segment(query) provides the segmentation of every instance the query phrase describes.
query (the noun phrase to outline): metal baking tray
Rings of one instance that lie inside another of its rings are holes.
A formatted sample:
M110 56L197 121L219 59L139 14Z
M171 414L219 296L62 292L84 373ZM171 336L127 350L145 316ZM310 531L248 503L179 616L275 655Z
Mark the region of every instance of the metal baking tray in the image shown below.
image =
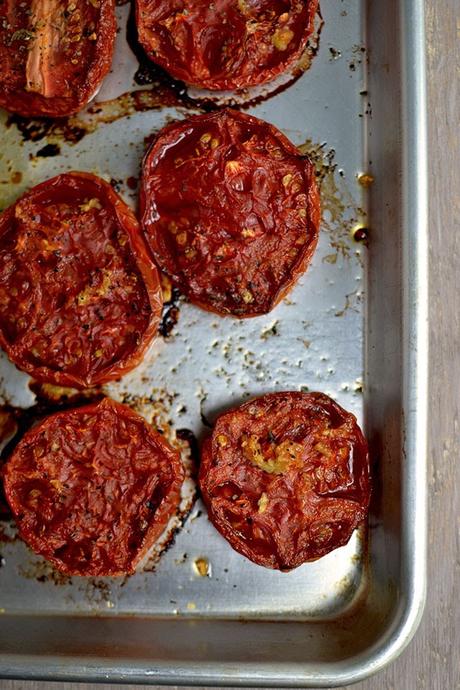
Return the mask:
M360 680L382 668L399 654L414 634L422 613L425 593L426 521L427 286L426 169L423 0L321 0L323 20L319 50L309 69L286 89L250 107L248 111L277 125L317 161L323 201L323 220L320 244L311 266L290 296L268 316L242 321L216 317L172 296L163 333L142 365L118 383L105 387L105 392L127 401L162 428L187 453L190 473L179 518L163 539L169 548L155 556L134 577L119 579L62 578L14 537L14 525L1 522L0 563L0 676L7 677L147 683L327 687ZM199 499L194 503L193 461L196 444L220 410L262 392L285 389L323 390L357 415L369 438L373 460L374 488L368 531L357 531L348 544L318 561L286 574L262 569L233 552L208 521ZM132 78L139 66L126 41L125 28L129 6L118 6L120 26L113 70L88 112L58 124L29 122L1 115L0 202L4 208L24 189L65 169L91 170L109 179L135 206L137 177L146 140L165 123L196 109L178 88L170 92L161 83L133 88ZM7 404L26 407L36 402L28 380L3 358L0 362L1 394ZM172 539L172 529L183 523Z

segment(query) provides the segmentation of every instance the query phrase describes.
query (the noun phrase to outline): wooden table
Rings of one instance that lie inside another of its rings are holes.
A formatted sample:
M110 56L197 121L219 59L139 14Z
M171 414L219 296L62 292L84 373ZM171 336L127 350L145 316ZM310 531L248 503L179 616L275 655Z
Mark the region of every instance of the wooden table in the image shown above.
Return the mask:
M431 265L430 288L431 332L430 453L429 486L430 490L429 569L429 592L425 616L416 638L398 661L378 676L354 686L358 690L460 690L460 187L460 148L459 144L460 118L460 0L426 0L427 12L430 137L430 255ZM43 690L50 688L74 690L107 690L126 686L8 681L0 681L0 690ZM128 686L131 690L142 686Z

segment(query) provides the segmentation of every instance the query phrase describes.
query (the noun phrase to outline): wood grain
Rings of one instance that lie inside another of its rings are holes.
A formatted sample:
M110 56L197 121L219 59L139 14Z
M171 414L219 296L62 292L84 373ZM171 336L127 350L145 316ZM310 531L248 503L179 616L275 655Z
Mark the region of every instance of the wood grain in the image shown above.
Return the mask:
M459 95L460 73L460 0L427 0L430 161L430 256L431 264L430 287L431 336L430 409L430 466L429 591L426 612L420 629L415 639L400 659L379 675L355 686L356 690L460 690L460 434L459 422L460 410L460 193L459 181L460 163L459 126L460 100ZM14 681L0 681L1 690L42 690L55 688L61 690L113 690L122 686ZM128 686L130 690L142 686Z

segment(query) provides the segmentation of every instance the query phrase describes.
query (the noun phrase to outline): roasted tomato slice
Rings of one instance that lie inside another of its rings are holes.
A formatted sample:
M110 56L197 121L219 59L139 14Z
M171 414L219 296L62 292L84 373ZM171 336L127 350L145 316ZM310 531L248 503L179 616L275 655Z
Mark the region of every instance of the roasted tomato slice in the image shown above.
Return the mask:
M314 19L318 9L318 0L220 0L218 4L199 0L136 0L136 13L139 39L149 57L164 68L174 77L190 84L213 90L234 90L268 82L298 61L314 28Z
M45 557L60 571L71 575L104 576L130 573L158 538L179 505L184 472L178 453L137 414L125 406L106 398L100 402L50 416L26 433L15 449L4 470L5 493L23 539L37 553Z
M103 383L117 378L136 366L157 332L162 306L161 291L158 272L149 255L133 213L108 184L93 175L82 173L69 173L60 175L33 188L0 215L0 343L14 364L40 381L81 388Z
M313 165L275 126L232 109L194 117L168 126L160 132L145 156L141 192L141 220L147 240L160 266L197 305L218 313L247 318L268 312L280 301L307 266L317 243L320 218L320 206Z
M70 2L58 0L4 0L0 5L0 106L24 116L63 117L81 110L94 95L110 68L116 30L114 0L74 0Z
M318 558L347 543L353 531L366 516L370 494L369 465L367 445L354 417L324 394L288 392L265 395L221 415L217 420L212 436L204 443L199 479L203 498L207 506L210 519L233 548L257 564L286 571Z

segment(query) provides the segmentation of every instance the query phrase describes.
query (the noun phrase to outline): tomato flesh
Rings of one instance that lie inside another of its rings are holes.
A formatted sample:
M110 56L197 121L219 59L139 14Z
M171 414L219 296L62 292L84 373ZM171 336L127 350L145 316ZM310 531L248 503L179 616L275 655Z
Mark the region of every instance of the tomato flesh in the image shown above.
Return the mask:
M318 9L318 0L220 0L210 3L202 0L136 0L136 13L139 39L149 57L164 68L174 77L193 85L212 90L235 90L268 82L294 65L299 59L314 28L314 19Z
M354 417L325 394L288 392L265 395L219 416L212 434L203 447L199 481L211 521L235 549L257 564L286 571L318 558L347 543L353 531L366 517L370 495L369 463L367 445Z
M87 173L66 173L34 187L0 216L0 343L14 363L39 381L80 388L99 384L118 378L136 365L157 333L162 303L159 276L140 234L137 219L108 183Z
M171 125L162 130L147 153L144 161L141 191L141 221L146 238L159 265L196 304L217 313L245 317L266 313L278 303L305 270L317 244L320 218L320 203L313 164L275 127L254 117L232 110L197 116Z
M31 0L24 2L17 0L5 0L0 6L0 106L10 111L25 116L63 117L81 110L93 96L110 68L116 31L114 0L74 0L68 3L57 0Z
M162 533L170 518L177 510L184 473L178 453L138 415L127 407L106 398L98 403L52 415L24 435L4 468L5 493L23 540L37 553L45 557L60 571L71 575L104 576L130 573Z

